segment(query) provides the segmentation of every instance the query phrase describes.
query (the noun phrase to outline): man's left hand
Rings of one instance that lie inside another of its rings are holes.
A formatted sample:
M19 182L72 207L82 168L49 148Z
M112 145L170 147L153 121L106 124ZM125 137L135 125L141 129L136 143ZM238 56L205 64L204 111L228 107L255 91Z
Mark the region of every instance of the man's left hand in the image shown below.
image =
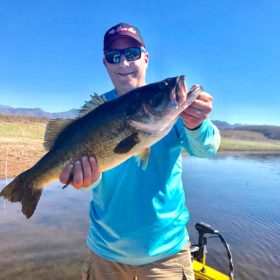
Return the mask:
M187 128L191 129L195 129L198 128L207 117L212 110L212 103L213 99L211 95L210 94L203 91L199 95L196 100L194 100L192 104L182 112L180 116L183 118L184 124Z

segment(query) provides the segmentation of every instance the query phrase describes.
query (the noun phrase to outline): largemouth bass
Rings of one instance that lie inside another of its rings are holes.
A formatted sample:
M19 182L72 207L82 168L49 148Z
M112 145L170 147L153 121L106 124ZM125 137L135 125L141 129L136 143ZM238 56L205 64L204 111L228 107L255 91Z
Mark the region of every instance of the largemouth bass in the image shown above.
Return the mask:
M0 195L12 202L21 202L24 215L28 218L33 215L41 195L43 188L53 181L58 179L66 165L79 159L83 156L95 156L99 170L103 172L116 166L133 156L137 154L143 166L147 165L149 153L149 147L164 137L171 129L177 120L181 112L189 106L202 90L201 86L194 86L187 93L184 76L179 76L137 88L114 100L106 102L101 97L93 96L91 101L86 103L76 120L52 120L47 124L44 146L50 150L32 167L20 174L1 191Z

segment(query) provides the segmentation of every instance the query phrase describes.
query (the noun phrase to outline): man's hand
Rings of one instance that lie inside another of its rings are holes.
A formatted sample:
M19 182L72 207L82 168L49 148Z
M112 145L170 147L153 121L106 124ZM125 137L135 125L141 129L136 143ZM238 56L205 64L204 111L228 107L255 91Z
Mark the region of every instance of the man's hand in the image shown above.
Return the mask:
M212 110L212 103L213 99L211 95L203 91L198 96L196 100L194 100L192 104L182 112L180 116L183 118L184 124L187 128L192 129L194 129L200 126L204 120L208 117L208 115Z
M98 167L96 161L94 157L89 157L84 156L81 160L76 161L74 164L70 164L66 166L61 174L59 180L60 178L61 183L66 184L70 184L77 189L89 187L92 184L96 182L99 178L101 174L101 173L98 169Z

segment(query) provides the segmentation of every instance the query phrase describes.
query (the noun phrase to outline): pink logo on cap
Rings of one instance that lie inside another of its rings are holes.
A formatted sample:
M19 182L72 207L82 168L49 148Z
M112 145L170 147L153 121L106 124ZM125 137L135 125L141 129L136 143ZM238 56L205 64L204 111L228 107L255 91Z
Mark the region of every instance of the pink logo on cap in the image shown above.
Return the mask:
M118 26L116 29L114 28L109 31L108 34L112 35L118 32L128 32L134 34L134 35L137 34L136 30L132 27L127 28L127 27Z

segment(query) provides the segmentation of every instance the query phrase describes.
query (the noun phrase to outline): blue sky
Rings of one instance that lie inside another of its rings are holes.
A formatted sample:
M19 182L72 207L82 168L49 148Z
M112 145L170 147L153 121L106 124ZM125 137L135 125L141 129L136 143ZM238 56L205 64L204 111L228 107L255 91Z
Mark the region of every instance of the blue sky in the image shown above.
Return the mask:
M153 82L169 77L185 74L189 87L196 82L200 84L214 96L214 107L210 118L227 121L231 123L268 124L280 125L280 38L280 1L276 0L179 0L159 1L151 0L137 1L41 0L0 0L0 105L31 108L38 107L50 112L58 112L80 107L92 92L102 93L111 89L112 85L102 63L102 49L103 35L108 28L121 21L132 23L140 29L150 55L150 63L146 82Z

